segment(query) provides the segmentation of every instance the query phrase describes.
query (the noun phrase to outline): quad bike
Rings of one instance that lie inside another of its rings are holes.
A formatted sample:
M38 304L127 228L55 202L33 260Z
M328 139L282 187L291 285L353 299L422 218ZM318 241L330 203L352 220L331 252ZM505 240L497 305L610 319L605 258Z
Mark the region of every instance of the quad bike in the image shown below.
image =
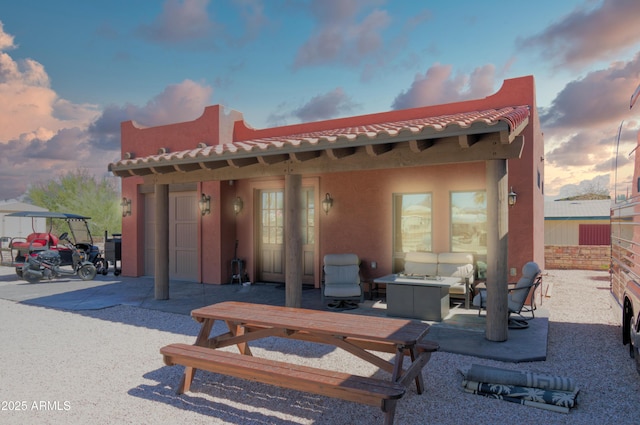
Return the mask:
M42 278L51 279L66 275L78 275L83 280L93 280L97 273L96 266L88 260L87 254L70 241L68 237L68 233L64 232L59 239L66 242L63 249L47 249L33 252L27 258L22 268L22 278L30 283L38 283ZM71 259L71 266L70 268L63 265L63 256L68 249Z

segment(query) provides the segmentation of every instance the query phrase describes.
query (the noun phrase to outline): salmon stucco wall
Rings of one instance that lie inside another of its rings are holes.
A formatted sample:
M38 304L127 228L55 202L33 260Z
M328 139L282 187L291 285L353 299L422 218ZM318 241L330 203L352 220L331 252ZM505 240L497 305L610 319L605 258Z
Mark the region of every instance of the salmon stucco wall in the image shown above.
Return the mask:
M393 194L410 193L430 193L432 197L432 248L434 252L445 252L450 250L450 192L485 190L485 166L483 162L474 163L419 167L378 171L327 174L321 177L321 195L329 192L334 200L333 207L327 216L322 214L321 220L320 259L326 253L352 252L357 253L363 261L363 273L369 278L391 273L393 266L393 223L392 200ZM377 264L377 270L371 270L371 264L374 260Z
M518 195L516 206L509 208L509 239L508 266L519 273L524 263L534 260L544 269L544 145L535 102L535 84L532 76L506 80L498 92L483 99L311 123L259 130L251 129L236 110L227 112L219 105L207 107L200 118L193 121L143 129L130 122L122 123L122 156L139 157L157 155L161 148L173 152L194 149L200 142L211 146L273 135L310 132L315 129L348 127L378 120L399 120L526 104L530 111L529 121L522 133L524 143L521 158L508 160L508 184ZM324 254L334 252L357 252L363 260L365 278L380 275L393 271L392 232L392 197L394 193L429 192L433 197L433 252L450 251L449 197L451 191L486 190L486 162L475 162L390 169L312 174L303 174L303 186L314 186L317 210L317 245L316 260L319 264ZM197 190L212 196L212 210L210 215L202 216L198 224L200 280L207 283L227 283L230 272L230 262L234 255L235 240L238 240L238 256L246 260L248 272L255 273L256 239L256 222L259 218L254 199L258 189L267 186L284 187L284 175L234 181L207 181L191 182ZM123 275L140 276L144 269L144 196L139 189L145 182L142 178L134 176L122 179L123 196L132 200L132 216L123 218ZM326 192L334 198L333 209L326 215L319 208ZM233 201L237 196L243 200L244 208L238 215L233 212ZM183 183L189 173L177 173ZM153 176L148 176L145 184L153 186ZM371 261L377 262L377 270L370 269ZM319 280L320 267L317 263L316 276Z

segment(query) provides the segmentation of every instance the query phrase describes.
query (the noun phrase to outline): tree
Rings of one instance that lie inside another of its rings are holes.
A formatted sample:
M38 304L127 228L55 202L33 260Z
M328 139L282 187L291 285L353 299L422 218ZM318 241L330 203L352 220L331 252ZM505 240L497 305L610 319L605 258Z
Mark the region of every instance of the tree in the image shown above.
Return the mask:
M610 199L610 183L609 174L597 176L590 180L584 180L577 184L564 185L560 190L559 197L557 200L587 200Z
M55 179L39 183L29 189L26 196L33 204L55 212L71 213L91 217L89 221L89 227L94 238L101 236L106 229L111 233L121 233L121 218L119 202L120 196L115 180L104 177L100 179L83 169L70 171L59 176ZM60 228L55 231L66 231Z
M600 182L593 180L595 181L585 181L575 188L571 195L557 200L560 201L595 200L599 200L610 199L610 189Z

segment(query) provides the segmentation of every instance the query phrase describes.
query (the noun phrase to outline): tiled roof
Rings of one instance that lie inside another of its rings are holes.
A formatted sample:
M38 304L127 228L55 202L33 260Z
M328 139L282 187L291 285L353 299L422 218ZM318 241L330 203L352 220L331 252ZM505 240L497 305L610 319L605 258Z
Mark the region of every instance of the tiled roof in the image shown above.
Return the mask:
M110 165L111 171L147 167L160 167L177 162L231 160L237 158L257 157L269 155L348 147L353 147L383 143L391 143L419 139L425 139L467 134L481 134L491 132L507 132L510 141L521 132L529 117L529 107L525 105L420 118L389 122L371 123L355 127L329 128L318 131L242 140L216 145L199 147L194 149L164 153L137 158L124 159Z

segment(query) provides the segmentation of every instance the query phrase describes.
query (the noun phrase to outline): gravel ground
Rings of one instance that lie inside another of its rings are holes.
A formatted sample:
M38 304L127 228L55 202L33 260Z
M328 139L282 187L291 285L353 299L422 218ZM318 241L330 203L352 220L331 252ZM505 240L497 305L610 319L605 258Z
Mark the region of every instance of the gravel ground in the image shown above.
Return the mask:
M199 326L187 316L125 306L82 312L61 311L0 300L0 424L157 424L178 423L201 424L382 424L383 417L379 409L372 407L199 372L189 394L176 396L174 389L180 378L182 367L165 367L158 349L169 343L194 341ZM463 422L478 424L514 423L551 424L637 424L639 418L632 407L640 393L640 379L626 348L620 344L619 308L611 306L607 273L599 272L551 270L544 278L551 283L551 297L544 300L544 307L551 310L547 362L512 364L441 352L435 353L425 369L426 394L418 396L413 386L398 404L395 424L459 424ZM565 376L575 379L581 389L577 406L568 414L556 413L465 393L461 389L462 377L458 369L469 367L472 363ZM329 367L365 375L382 373L341 351L302 342L268 339L252 346L256 355L282 360L283 353L293 362Z

